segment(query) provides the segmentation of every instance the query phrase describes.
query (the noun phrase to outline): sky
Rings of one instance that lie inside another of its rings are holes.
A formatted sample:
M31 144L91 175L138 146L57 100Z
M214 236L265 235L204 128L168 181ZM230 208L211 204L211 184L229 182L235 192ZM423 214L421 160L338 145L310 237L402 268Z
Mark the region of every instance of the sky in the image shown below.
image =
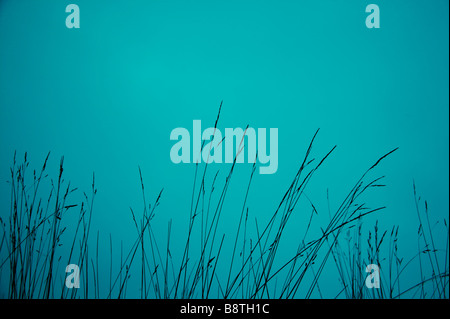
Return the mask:
M401 250L407 257L416 254L418 223L413 194L413 180L421 197L427 200L431 219L442 223L449 211L448 1L377 1L380 11L380 29L368 29L365 23L367 1L143 1L22 1L0 0L0 203L3 217L8 214L10 196L9 179L14 151L21 158L26 151L32 167L39 168L50 150L49 175L56 179L60 157L64 155L65 177L82 190L89 191L94 172L97 189L93 226L106 241L110 233L119 241L132 242L136 235L129 208L142 209L139 174L140 166L149 201L154 201L160 190L164 189L154 222L158 237L164 243L168 220L172 220L173 234L181 240L187 231L195 164L173 164L169 151L175 143L169 139L172 129L183 127L192 133L194 120L202 120L202 128L213 127L222 101L218 128L278 128L278 171L269 175L255 174L247 203L252 218L267 222L281 200L295 175L313 135L320 128L311 153L317 159L336 148L308 185L307 195L319 212L313 232L320 233L320 226L329 222L328 207L336 209L362 174L384 154L399 147L376 168L373 177L384 176L385 188L371 190L365 198L369 207L387 207L367 220L369 229L377 219L386 230L399 224ZM237 164L224 209L220 231L226 234L235 232L252 164ZM281 259L297 248L298 230L304 229L310 212L299 209L287 229ZM74 2L80 7L80 29L67 28L65 7ZM219 169L219 182L224 183L229 164L212 164L210 174ZM439 242L445 244L447 234L436 231ZM225 242L232 243L232 234Z

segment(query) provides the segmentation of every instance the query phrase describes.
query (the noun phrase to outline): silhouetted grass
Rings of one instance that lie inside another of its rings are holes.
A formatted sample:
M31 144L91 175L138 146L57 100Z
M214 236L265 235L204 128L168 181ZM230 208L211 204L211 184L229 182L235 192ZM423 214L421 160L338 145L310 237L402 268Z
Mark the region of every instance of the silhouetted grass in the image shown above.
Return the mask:
M120 253L114 249L113 238L109 233L109 246L100 244L100 234L97 230L94 247L90 239L92 215L96 191L94 178L89 196L83 193L83 201L74 203L71 196L77 189L64 180L63 157L55 182L46 174L48 154L39 172L33 171L30 183L27 169L29 165L26 153L22 163L18 163L14 154L10 183L11 189L11 207L8 221L0 220L2 232L0 238L0 284L2 297L14 299L19 298L126 298L130 277L139 278L139 298L310 298L316 296L330 298L448 298L448 227L445 219L444 226L447 236L445 248L439 247L436 242L427 203L418 198L415 183L413 189L419 225L417 236L418 254L407 260L399 256L399 227L394 225L390 232L379 230L378 220L367 235L363 235L363 221L366 216L384 210L383 206L372 208L365 205L362 195L374 188L385 186L381 182L384 177L370 178L371 174L385 158L393 153L395 149L380 157L361 176L334 211L328 203L329 222L320 228L320 233L309 240L313 220L320 213L305 192L312 178L333 153L335 146L317 159L311 155L318 130L313 136L295 175L285 191L276 209L265 224L250 218L248 202L256 166L252 165L247 185L240 185L244 198L234 233L220 234L218 230L238 155L244 148L244 139L240 143L239 150L225 175L224 183L220 182L219 171L211 172L208 164L195 164L195 168L186 237L182 240L172 241L172 219L168 223L166 239L160 237L161 230L153 228L152 221L163 198L162 189L152 204L148 204L142 172L138 169L144 210L138 214L130 207L130 213L136 232L135 242L125 251L121 241ZM311 205L304 215L308 217L305 233L298 235L299 243L288 243L290 247L296 247L295 253L286 259L279 252L286 228L302 197ZM334 265L342 290L336 295L330 296L320 289L320 279L325 270ZM69 264L77 264L80 269L81 289L66 289L63 269ZM367 289L365 267L369 264L378 264L382 270L381 289ZM78 211L77 223L70 226L73 238L70 249L63 251L61 238L67 233L63 223L68 213ZM109 284L100 286L99 256L102 249L109 250ZM401 275L414 265L419 265L417 283L409 287L402 287ZM171 255L173 245L183 247L181 259ZM50 185L49 194L42 194L39 188L44 181ZM224 248L227 238L232 247L225 256ZM248 231L254 222L255 235ZM222 103L214 127L218 125ZM121 263L114 265L116 259Z

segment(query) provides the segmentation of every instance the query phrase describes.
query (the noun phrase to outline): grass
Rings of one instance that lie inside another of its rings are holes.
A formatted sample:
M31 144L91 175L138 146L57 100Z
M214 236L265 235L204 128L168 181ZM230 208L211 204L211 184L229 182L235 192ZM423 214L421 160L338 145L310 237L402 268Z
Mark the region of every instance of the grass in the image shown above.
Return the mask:
M399 226L394 226L388 231L379 230L378 220L364 236L363 221L367 215L375 214L386 207L369 208L361 197L375 187L383 187L383 177L370 178L383 160L392 154L393 150L382 156L366 170L334 211L329 207L329 223L320 227L320 235L311 237L309 233L318 211L305 192L311 180L333 153L334 147L317 159L312 156L312 150L318 131L313 136L295 175L285 191L276 209L266 223L250 219L248 201L257 164L252 166L247 185L242 185L244 197L235 231L232 235L219 233L221 219L234 172L237 154L227 173L223 184L219 183L218 172L210 172L209 164L195 164L187 233L184 241L172 240L172 220L168 222L166 239L161 243L161 231L153 227L152 221L163 198L163 189L149 205L140 167L139 174L144 209L139 215L130 207L130 213L136 232L135 242L125 252L122 241L119 250L114 246L111 233L107 244L100 244L99 232L91 239L91 226L96 190L94 175L89 195L84 193L81 202L73 202L72 195L80 192L64 179L64 159L62 157L56 179L50 179L47 173L48 154L39 172L33 171L30 182L29 164L26 153L21 164L14 155L10 181L11 201L9 220L1 220L0 251L0 294L2 298L16 299L37 298L126 298L131 276L138 281L140 298L362 298L448 298L449 283L448 256L448 221L443 221L447 239L444 247L434 239L435 227L442 225L431 224L428 204L419 197L414 183L413 190L419 226L417 234L417 254L408 260L399 256ZM288 258L278 257L287 226L301 199L309 201L308 224L293 254ZM320 286L320 281L326 269L332 268L339 274L336 283L342 287L338 294L330 296ZM378 264L382 270L381 289L366 289L364 267L369 264ZM64 267L74 263L80 267L81 289L69 289L65 287ZM110 252L108 283L100 279L99 259L101 248ZM412 266L418 266L417 283L405 288L400 279ZM68 226L73 237L70 247L62 246L62 237L68 238ZM178 258L172 255L173 245L181 245L182 255ZM77 222L64 226L63 222L69 213ZM48 194L42 194L41 187L44 182L50 185ZM217 128L221 107L213 127ZM226 242L231 244L229 251L224 249ZM240 144L240 152L244 146L243 139Z

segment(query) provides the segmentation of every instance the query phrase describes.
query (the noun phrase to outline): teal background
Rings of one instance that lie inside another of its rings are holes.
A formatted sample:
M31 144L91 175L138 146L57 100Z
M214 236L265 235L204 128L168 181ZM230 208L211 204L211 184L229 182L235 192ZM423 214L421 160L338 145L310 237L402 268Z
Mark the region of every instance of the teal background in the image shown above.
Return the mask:
M414 206L412 183L414 178L420 195L428 201L432 219L441 220L448 217L449 199L448 1L375 1L381 12L381 29L368 29L365 25L367 1L16 1L0 0L0 214L7 214L9 205L9 169L15 149L21 155L26 151L33 165L39 168L47 153L51 150L50 171L56 176L60 156L65 156L65 177L80 189L89 190L94 171L98 190L92 224L106 242L110 232L116 242L131 243L137 237L128 207L142 209L138 165L142 170L149 201L153 201L162 187L164 191L154 222L164 245L168 220L173 219L173 243L184 238L188 223L194 165L172 163L168 154L173 143L168 139L172 129L182 126L192 131L192 120L201 119L203 128L213 125L221 100L223 105L218 127L276 127L279 131L278 173L272 175L255 175L248 201L250 214L263 222L268 220L291 182L316 129L321 128L313 152L320 157L336 144L337 149L312 181L307 193L319 211L315 231L328 220L326 194L329 189L331 206L336 208L361 174L381 156L396 147L400 148L377 169L377 174L386 176L387 188L374 190L367 199L369 206L387 206L385 210L367 219L369 227L377 218L385 229L400 225L400 251L407 256L415 254L418 222ZM250 164L239 164L231 185L219 233L234 234L251 168ZM288 227L280 258L296 249L298 232L310 215L299 210ZM65 8L70 2L80 6L81 29L67 29ZM331 296L337 289L332 279L335 273L331 270L324 274L321 290L329 289ZM213 164L213 169L220 169L222 184L228 165ZM404 280L415 282L414 272ZM129 296L137 292L130 285ZM446 234L438 238L445 242Z

